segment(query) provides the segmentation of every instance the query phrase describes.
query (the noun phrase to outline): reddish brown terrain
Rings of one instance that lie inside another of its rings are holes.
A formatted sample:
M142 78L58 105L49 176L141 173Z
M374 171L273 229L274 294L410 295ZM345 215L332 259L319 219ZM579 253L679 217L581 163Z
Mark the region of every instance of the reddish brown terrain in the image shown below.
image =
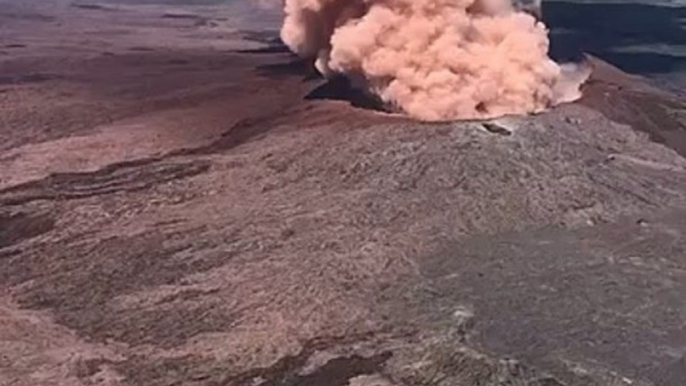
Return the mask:
M676 386L686 385L686 107L684 101L597 60L583 100L537 116L501 118L496 121L424 124L369 109L366 101L335 82L327 84L278 44L278 13L239 0L192 6L159 1L72 2L0 0L0 385L116 385L411 386L415 385Z

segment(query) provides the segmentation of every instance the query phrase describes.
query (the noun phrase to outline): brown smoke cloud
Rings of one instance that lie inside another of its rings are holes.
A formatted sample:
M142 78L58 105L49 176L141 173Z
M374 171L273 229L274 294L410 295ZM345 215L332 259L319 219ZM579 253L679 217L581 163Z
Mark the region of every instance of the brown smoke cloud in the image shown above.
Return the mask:
M581 96L580 86L591 72L583 68L557 64L548 57L549 41L546 27L529 14L515 9L510 0L285 0L281 38L291 50L303 57L315 60L316 67L325 77L343 74L375 94L390 107L422 120L479 119L504 115L540 112L556 104L575 100Z

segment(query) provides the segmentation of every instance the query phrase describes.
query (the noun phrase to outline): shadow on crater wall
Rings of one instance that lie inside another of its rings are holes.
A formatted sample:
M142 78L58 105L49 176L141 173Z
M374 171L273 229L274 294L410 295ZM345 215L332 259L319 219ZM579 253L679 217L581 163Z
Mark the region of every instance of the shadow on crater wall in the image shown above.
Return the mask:
M323 84L312 91L306 96L306 100L332 100L347 101L354 107L383 112L389 112L381 100L365 91L358 88L353 87L347 78L340 76L328 80Z
M346 101L355 107L370 110L388 112L387 108L379 98L359 88L353 87L349 79L343 76L339 76L328 79L323 78L309 61L298 58L295 54L291 54L287 47L280 40L272 41L263 48L243 50L239 53L256 55L267 54L283 54L284 59L275 63L262 64L256 67L257 74L272 79L277 79L285 77L297 76L301 77L303 82L317 81L324 82L305 95L305 100L331 100Z
M545 2L543 9L543 17L547 25L551 30L551 56L558 61L580 60L582 52L587 52L611 63L625 71L638 74L667 74L686 69L686 56L680 56L676 53L662 52L617 52L618 48L630 46L649 46L653 48L668 45L686 45L686 30L683 22L686 18L686 8L667 7L643 4L589 3L557 2Z

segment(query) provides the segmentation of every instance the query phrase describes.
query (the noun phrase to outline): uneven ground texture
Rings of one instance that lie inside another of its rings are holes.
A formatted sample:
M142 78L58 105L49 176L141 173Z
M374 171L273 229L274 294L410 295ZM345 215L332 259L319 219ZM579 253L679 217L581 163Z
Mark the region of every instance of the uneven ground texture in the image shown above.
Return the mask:
M532 386L683 386L686 382L686 157L685 102L599 61L583 101L536 116L503 118L493 122L422 124L353 106L362 102L336 85L325 84L274 41L277 19L270 10L256 11L241 1L189 6L160 1L103 3L0 0L0 385L175 385L326 386L501 385Z

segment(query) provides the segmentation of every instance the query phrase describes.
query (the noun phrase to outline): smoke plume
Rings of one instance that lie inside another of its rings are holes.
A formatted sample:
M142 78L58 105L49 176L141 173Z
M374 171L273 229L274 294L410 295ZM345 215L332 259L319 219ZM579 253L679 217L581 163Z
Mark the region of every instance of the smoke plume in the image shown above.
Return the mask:
M559 65L548 57L549 42L547 28L530 14L515 9L510 0L284 0L284 17L281 38L289 48L300 56L314 60L317 70L327 77L342 74L379 97L388 106L421 120L479 119L511 114L535 113L559 103L572 101L580 97L580 86L589 74L585 69Z

